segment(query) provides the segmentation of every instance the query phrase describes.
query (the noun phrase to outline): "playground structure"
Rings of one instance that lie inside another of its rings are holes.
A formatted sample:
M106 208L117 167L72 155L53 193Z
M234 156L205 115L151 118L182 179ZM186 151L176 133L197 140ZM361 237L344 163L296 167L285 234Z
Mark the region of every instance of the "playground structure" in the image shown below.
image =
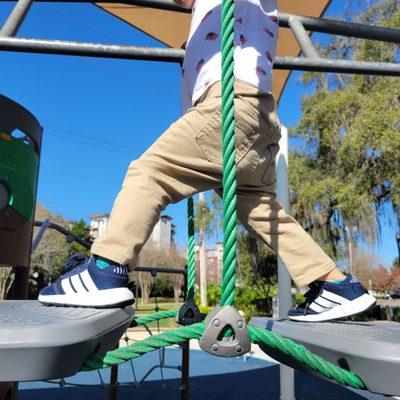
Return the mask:
M114 351L115 342L133 318L131 310L83 310L46 308L34 302L0 302L2 323L0 329L0 381L16 381L62 377L84 370L114 366L125 361L170 344L182 344L185 348L189 339L202 339L202 347L207 351L232 356L244 353L252 341L261 345L265 351L284 363L344 384L389 395L400 394L400 388L396 379L400 370L400 329L397 324L341 324L337 323L310 325L253 318L249 328L233 307L235 275L235 195L233 189L235 185L234 166L229 161L234 151L233 117L229 112L232 108L232 83L233 61L228 53L223 54L226 65L223 83L225 89L223 134L229 151L226 155L224 187L228 196L224 195L225 215L225 257L222 308L214 310L202 325L193 301L194 272L193 243L193 202L189 199L189 249L187 301L180 310L157 313L149 318L155 320L180 315L181 328ZM0 230L2 237L0 244L0 263L15 265L14 299L25 299L29 274L29 261L42 128L29 112L3 95L0 99L0 155ZM308 30L400 43L400 31L385 28L282 14L280 20L280 25L290 27L305 57L277 58L274 68L394 76L400 76L400 64L321 59L306 32ZM181 62L185 51L178 49L162 49L14 38L33 0L20 0L1 31L0 49L28 52ZM142 1L125 1L131 4L181 11L169 1ZM234 328L235 339L227 342L219 337L226 327ZM223 5L227 26L232 15L233 3L226 1ZM225 40L228 50L234 33L226 28ZM318 339L329 334L333 337L328 350L326 338L322 343ZM306 348L328 359L329 363L309 352ZM9 244L17 242L20 237L21 248L17 249ZM16 129L26 134L22 138L14 135ZM21 160L30 160L25 172ZM136 325L150 321L139 318L135 320ZM359 339L353 346L351 341L357 333ZM58 337L56 342L49 342L50 337ZM290 338L305 345L304 347L292 342ZM25 363L21 364L21 348ZM188 396L188 391L183 391L183 397ZM216 319L224 322L217 326ZM61 329L66 335L59 335ZM10 151L11 146L17 150Z

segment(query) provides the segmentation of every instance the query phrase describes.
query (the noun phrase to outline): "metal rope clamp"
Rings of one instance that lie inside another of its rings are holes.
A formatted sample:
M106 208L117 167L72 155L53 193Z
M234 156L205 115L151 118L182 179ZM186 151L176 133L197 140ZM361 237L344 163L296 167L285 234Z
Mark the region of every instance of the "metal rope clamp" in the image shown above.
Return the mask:
M205 330L200 340L200 345L201 349L211 354L222 357L234 357L246 354L250 351L251 347L250 333L245 320L233 306L218 306L208 314L204 322L205 326ZM229 337L225 337L228 330L231 330Z
M192 299L190 299L185 301L185 302L180 308L176 318L176 322L180 325L185 326L191 325L196 323L201 322L201 314L199 309L195 303Z

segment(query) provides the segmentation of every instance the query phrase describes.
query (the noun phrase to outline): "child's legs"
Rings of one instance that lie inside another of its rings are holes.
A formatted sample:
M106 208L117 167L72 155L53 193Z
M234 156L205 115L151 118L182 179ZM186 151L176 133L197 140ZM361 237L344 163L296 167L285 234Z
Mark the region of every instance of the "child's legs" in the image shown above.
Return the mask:
M239 190L238 195L238 216L240 221L248 231L260 239L275 251L287 268L296 284L301 287L310 283L325 275L336 267L334 263L306 232L295 219L285 213L281 205L275 199L275 195L260 191L247 191Z
M129 167L122 188L115 201L114 205L106 232L96 240L92 247L92 253L121 264L134 262L142 247L146 242L159 218L160 214L169 203L175 203L197 192L215 188L220 185L222 175L221 167L207 161L196 142L196 136L206 128L212 130L217 129L220 122L218 110L220 103L220 98L208 98L204 102L192 109L169 128L151 147L140 159L132 162Z

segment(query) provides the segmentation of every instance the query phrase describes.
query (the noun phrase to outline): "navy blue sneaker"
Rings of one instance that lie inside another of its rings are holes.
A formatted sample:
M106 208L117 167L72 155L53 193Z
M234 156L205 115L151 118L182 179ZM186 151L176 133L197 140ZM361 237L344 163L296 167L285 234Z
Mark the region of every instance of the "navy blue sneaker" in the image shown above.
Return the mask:
M67 259L61 272L62 274L55 282L40 291L38 299L41 303L48 305L71 306L82 307L105 308L121 307L129 305L134 302L134 297L132 292L128 288L128 269L126 266L107 264L106 268L99 268L94 257L89 258L81 254L75 254Z
M316 281L309 285L310 289L305 295L306 301L288 312L288 318L295 321L314 322L319 322L333 320L358 314L368 310L376 304L376 299L368 293L357 279L353 275L348 275L346 279L339 283L320 282Z

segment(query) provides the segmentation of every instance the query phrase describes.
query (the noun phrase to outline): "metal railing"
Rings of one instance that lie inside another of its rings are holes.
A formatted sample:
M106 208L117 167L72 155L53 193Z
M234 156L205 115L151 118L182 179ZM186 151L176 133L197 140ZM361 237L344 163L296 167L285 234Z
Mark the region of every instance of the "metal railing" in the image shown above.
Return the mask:
M276 57L274 64L274 69L287 70L294 70L390 76L400 76L400 64L396 63L368 62L364 61L326 59L319 55L307 32L318 32L393 43L400 43L400 30L376 26L341 21L323 18L316 18L280 13L280 27L287 27L291 29L304 55L303 57ZM14 38L28 13L33 0L19 0L0 32L0 50L8 51L77 56L110 58L172 62L181 63L184 57L184 50L180 49L149 47L122 45L117 44L113 45L98 43L70 41L47 40L30 38ZM170 0L106 0L101 3L121 3L187 13L191 11L179 7ZM90 3L86 0L71 0L77 3ZM46 2L51 0L35 0L39 2Z

